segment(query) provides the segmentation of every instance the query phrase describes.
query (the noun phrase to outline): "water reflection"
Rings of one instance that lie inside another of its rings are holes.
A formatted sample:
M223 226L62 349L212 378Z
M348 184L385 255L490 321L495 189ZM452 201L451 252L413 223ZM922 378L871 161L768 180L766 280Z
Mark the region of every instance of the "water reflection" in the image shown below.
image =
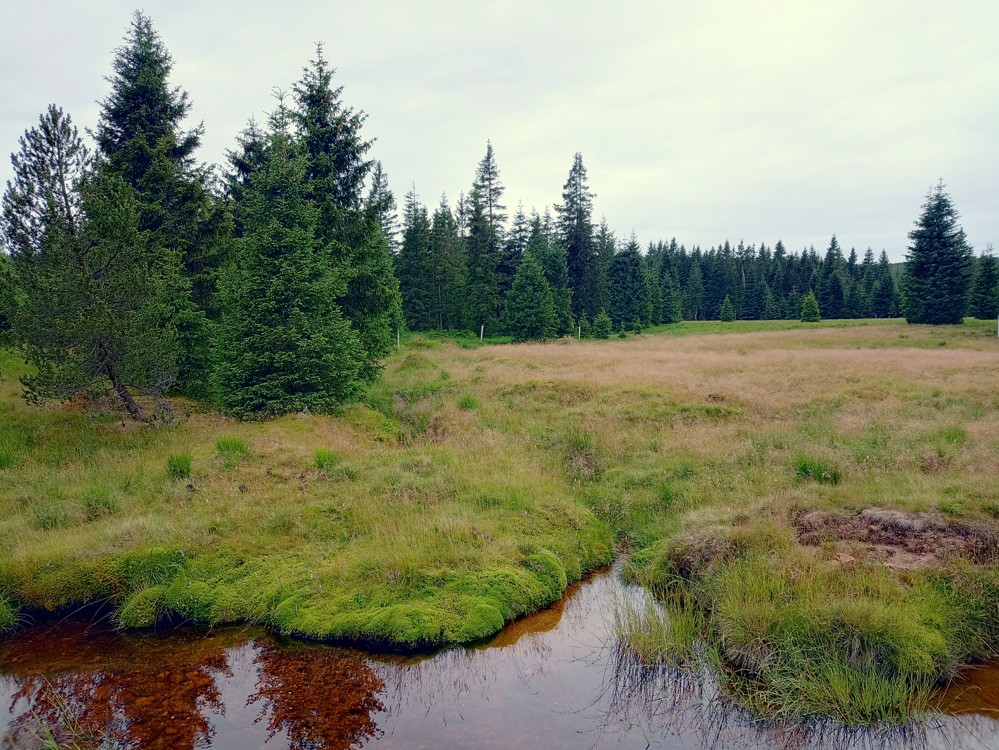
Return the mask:
M261 712L258 720L266 719L269 740L280 734L287 739L287 747L297 750L345 750L363 745L368 740L379 737L382 733L372 717L373 713L383 711L384 707L378 697L385 685L360 656L334 649L293 647L283 648L274 643L267 643L259 647L254 662L258 669L256 689L247 701L247 705L260 704Z
M0 644L0 747L42 748L40 727L50 727L56 740L86 749L173 748L331 750L366 747L411 748L769 748L793 750L819 748L999 748L999 724L987 712L999 704L999 669L972 671L962 690L946 692L940 706L959 715L889 732L851 732L827 723L761 724L726 701L712 680L684 671L646 668L614 645L610 632L613 608L624 597L643 597L641 591L623 586L614 573L604 573L574 588L560 604L512 625L487 644L443 652L427 658L377 657L355 651L276 639L261 629L185 629L168 634L124 635L98 624L66 623L34 628Z

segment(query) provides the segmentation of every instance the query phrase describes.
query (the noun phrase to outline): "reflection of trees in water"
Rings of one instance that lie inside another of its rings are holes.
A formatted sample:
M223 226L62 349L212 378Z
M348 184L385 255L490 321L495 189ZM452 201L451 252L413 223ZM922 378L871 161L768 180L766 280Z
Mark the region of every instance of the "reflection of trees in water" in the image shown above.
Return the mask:
M379 737L382 733L372 718L372 713L385 710L379 696L385 685L364 659L343 650L317 647L282 648L272 642L261 645L254 661L259 671L255 691L248 700L248 704L262 703L258 721L266 719L270 736L284 732L293 750L344 750L364 744L367 740Z
M216 643L211 648L203 641L195 651L183 648L159 649L146 640L141 654L120 654L121 645L110 638L79 638L74 642L75 653L52 653L48 669L34 671L31 665L44 656L28 650L28 658L18 662L20 674L12 675L18 685L11 704L12 721L3 741L10 747L30 747L46 726L58 743L74 742L81 747L107 747L191 750L209 746L215 730L205 715L207 709L221 715L225 711L214 676L229 673L224 644ZM64 649L69 645L65 639L56 639L55 647ZM52 675L50 663L57 664L60 671Z

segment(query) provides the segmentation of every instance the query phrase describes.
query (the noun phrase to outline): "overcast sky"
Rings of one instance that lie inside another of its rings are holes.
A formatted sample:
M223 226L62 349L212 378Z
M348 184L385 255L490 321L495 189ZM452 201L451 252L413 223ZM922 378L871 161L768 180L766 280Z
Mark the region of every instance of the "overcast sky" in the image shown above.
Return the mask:
M203 161L219 162L250 114L260 118L272 105L272 87L290 88L321 39L349 104L368 113L365 135L378 139L371 154L383 162L399 204L412 184L432 210L442 191L452 198L469 187L488 138L493 142L511 214L520 199L528 210L558 202L575 151L581 151L595 198L595 212L623 239L635 231L642 243L661 238L707 247L725 240L772 244L781 237L792 251L813 244L822 252L835 232L844 248L887 250L893 260L903 259L909 231L930 186L943 177L976 251L999 239L999 0L908 0L572 2L378 2L199 2L147 0L143 5L176 61L172 81L190 92L193 122L204 121ZM94 126L112 60L136 5L105 0L0 0L0 69L3 83L0 152L8 154L50 101L63 106L80 126ZM11 178L9 160L2 159L0 181Z

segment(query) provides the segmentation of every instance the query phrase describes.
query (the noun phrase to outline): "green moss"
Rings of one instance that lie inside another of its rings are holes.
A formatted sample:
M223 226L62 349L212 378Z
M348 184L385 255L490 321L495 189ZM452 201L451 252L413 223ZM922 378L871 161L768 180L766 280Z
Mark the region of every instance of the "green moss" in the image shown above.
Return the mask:
M116 617L119 626L125 628L142 628L153 627L166 613L164 602L165 589L161 586L156 586L141 590L131 595L126 599Z

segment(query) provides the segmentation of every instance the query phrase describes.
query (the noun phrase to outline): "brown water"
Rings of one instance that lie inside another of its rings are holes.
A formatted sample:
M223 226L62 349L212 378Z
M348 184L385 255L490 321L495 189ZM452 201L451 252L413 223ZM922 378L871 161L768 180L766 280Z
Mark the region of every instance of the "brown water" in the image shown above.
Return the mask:
M118 634L105 625L69 621L32 628L0 644L0 747L41 748L45 727L81 748L171 748L335 750L364 747L411 748L807 748L816 747L999 748L999 722L989 716L989 707L999 706L999 669L978 669L946 695L957 717L941 717L896 733L844 732L825 725L793 729L758 725L717 697L710 682L666 672L649 675L615 657L611 623L615 603L641 592L621 584L613 572L604 572L571 589L558 605L508 626L492 641L479 647L453 649L425 658L389 657L280 639L259 628L183 629L161 634Z

